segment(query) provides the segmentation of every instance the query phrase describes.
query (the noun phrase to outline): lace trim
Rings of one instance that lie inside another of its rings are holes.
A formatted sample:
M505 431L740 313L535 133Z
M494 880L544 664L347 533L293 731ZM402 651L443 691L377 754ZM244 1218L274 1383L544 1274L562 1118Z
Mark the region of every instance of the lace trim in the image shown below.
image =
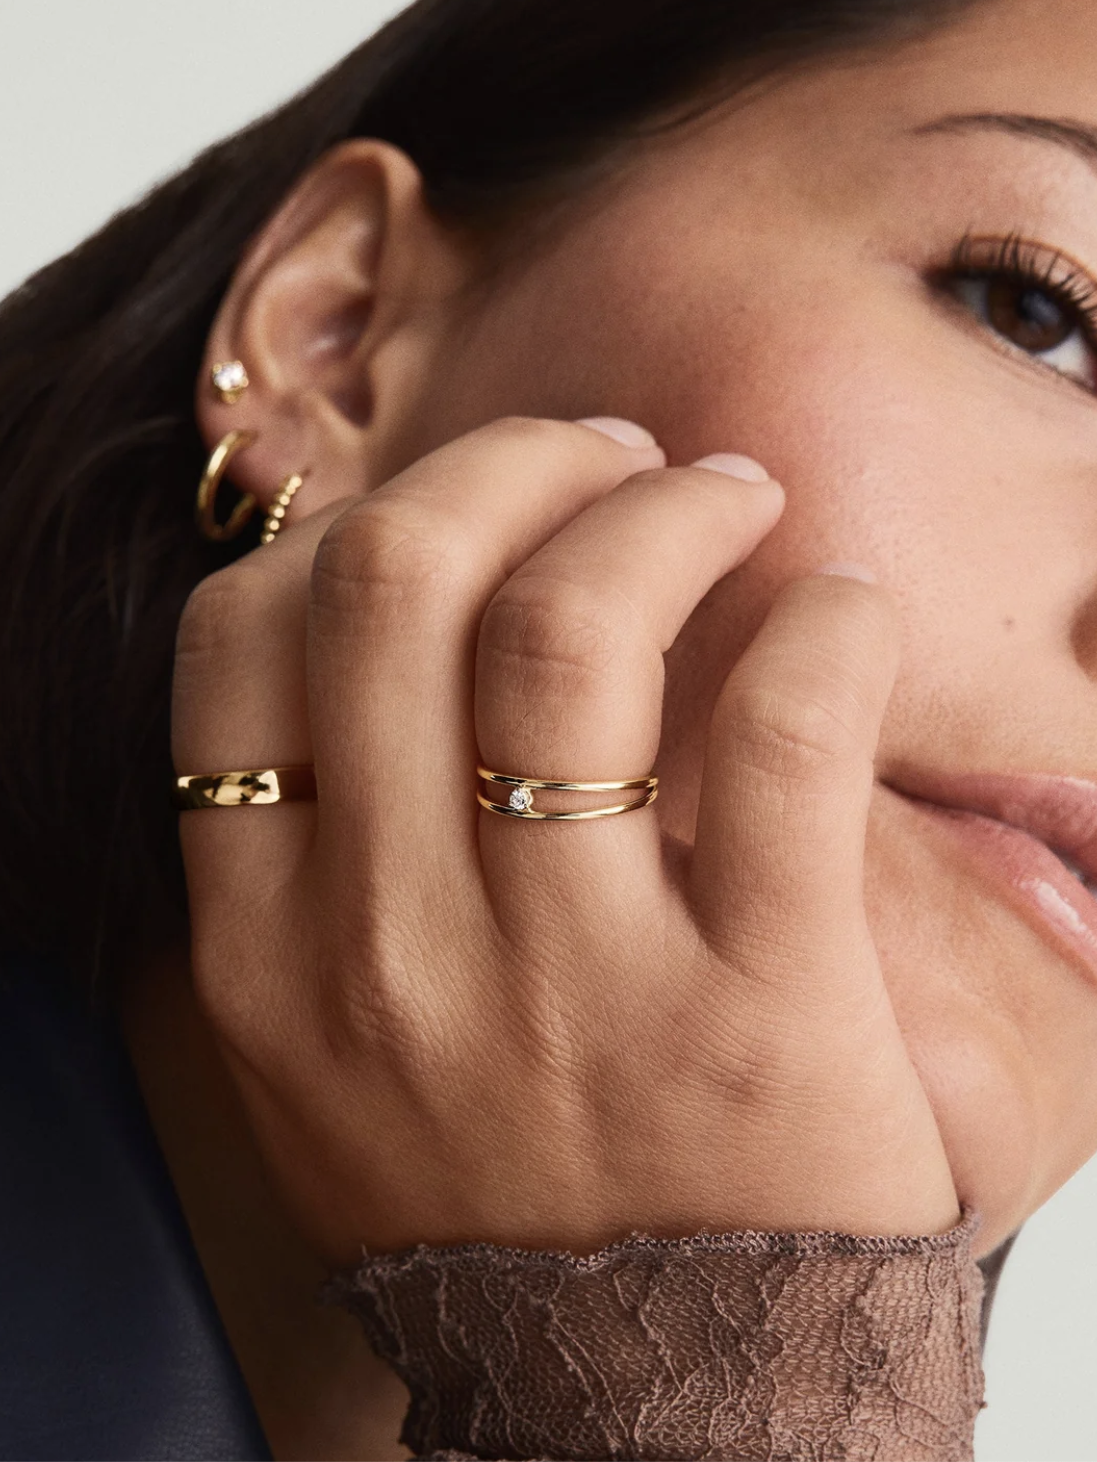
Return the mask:
M401 1440L420 1457L538 1459L724 1459L739 1462L952 1462L971 1457L974 1421L983 1399L979 1347L982 1276L970 1253L978 1219L970 1212L949 1234L919 1237L861 1237L837 1233L736 1233L663 1240L638 1235L586 1257L477 1244L364 1257L360 1265L333 1278L325 1296L359 1316L372 1347L400 1373L413 1397Z

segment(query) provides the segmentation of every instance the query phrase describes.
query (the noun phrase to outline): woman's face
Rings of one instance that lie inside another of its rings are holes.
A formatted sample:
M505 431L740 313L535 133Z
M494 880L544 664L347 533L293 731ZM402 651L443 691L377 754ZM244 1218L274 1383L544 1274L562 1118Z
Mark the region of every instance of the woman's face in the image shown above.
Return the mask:
M451 340L420 404L421 450L501 413L628 416L653 430L674 464L724 450L757 456L788 489L787 513L751 561L711 590L669 655L659 811L669 836L690 842L707 724L718 689L782 583L836 559L867 564L901 601L905 627L903 664L883 733L868 853L868 903L891 993L946 1135L960 1190L1002 1195L999 1241L1097 1148L1097 900L1032 838L995 837L1004 818L1064 846L1067 809L1056 788L963 783L969 774L1051 774L1085 780L1068 844L1083 862L1079 818L1097 834L1097 366L1085 309L1097 307L1097 10L1089 0L1003 0L979 6L929 40L784 76L639 152L584 194L565 222L502 271ZM997 814L995 824L957 821L912 800L911 794Z

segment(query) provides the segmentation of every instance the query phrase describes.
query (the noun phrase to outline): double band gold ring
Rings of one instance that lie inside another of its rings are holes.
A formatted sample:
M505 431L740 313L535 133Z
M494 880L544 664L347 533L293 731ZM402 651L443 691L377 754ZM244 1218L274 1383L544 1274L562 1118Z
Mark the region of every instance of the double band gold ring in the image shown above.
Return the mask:
M499 815L530 820L588 820L638 810L651 804L658 796L658 778L654 776L627 780L596 782L579 782L539 779L499 773L478 765L477 773L486 782L512 788L507 803L497 803L487 799L479 789L476 797L481 806ZM607 807L575 812L547 812L535 810L533 806L533 793L538 790L594 792L642 789L646 795L627 802Z

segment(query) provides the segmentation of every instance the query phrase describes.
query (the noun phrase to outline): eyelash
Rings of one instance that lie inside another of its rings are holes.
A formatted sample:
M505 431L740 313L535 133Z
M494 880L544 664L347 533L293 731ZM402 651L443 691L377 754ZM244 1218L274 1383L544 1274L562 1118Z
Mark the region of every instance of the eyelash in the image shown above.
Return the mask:
M1089 346L1097 356L1097 284L1068 255L1015 234L1000 238L981 237L968 232L956 247L946 272L945 282L963 280L1002 282L1045 293L1067 311L1074 314Z

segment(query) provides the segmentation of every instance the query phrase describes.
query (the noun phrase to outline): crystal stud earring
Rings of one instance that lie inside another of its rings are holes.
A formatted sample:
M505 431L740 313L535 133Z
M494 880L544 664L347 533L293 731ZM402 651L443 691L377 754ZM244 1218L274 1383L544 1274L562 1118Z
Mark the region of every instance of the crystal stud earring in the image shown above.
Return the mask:
M249 380L243 363L237 360L215 364L211 372L212 383L222 401L228 405L234 405L248 388Z

